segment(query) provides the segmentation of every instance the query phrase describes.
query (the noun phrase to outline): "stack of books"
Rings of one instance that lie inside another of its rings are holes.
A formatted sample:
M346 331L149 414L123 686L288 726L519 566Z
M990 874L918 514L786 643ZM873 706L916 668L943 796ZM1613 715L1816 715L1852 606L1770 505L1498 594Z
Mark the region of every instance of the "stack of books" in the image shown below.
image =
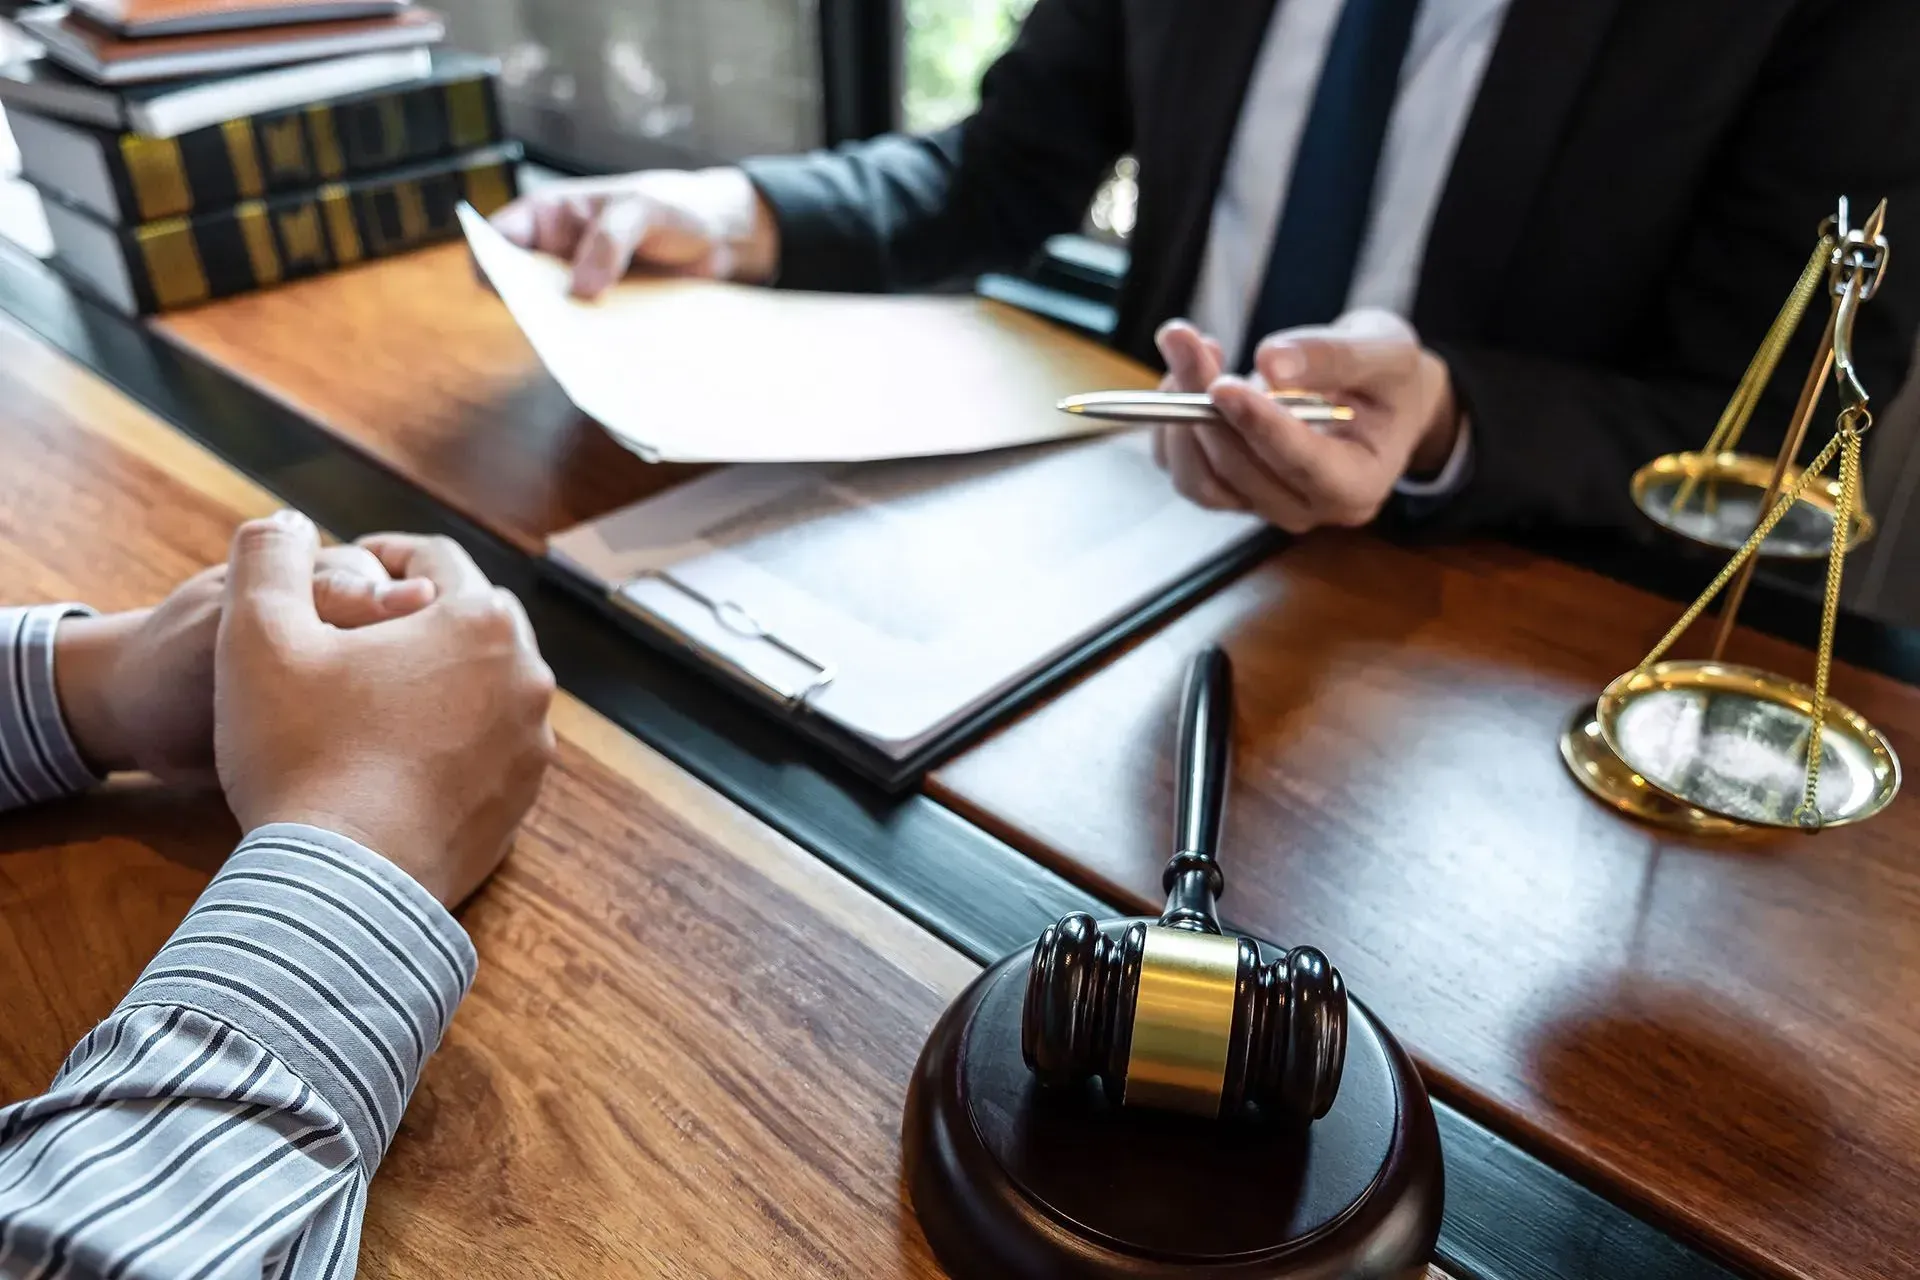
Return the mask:
M441 17L402 0L77 0L25 10L15 20L45 54L0 67L0 100L19 151L22 176L41 193L59 269L130 315L174 309L459 236L458 202L489 213L513 198L519 148L504 139L491 59L432 48L445 31Z

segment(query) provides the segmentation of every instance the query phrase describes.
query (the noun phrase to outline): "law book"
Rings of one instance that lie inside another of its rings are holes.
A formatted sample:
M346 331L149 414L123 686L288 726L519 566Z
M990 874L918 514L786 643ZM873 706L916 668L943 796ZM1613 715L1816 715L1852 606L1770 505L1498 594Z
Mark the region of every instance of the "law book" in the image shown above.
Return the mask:
M401 166L502 141L503 131L493 80L497 63L472 54L434 54L428 74L401 87L229 120L167 139L133 132L111 133L23 111L10 114L24 176L36 185L109 221L131 224L223 207L247 200Z
M128 315L175 309L313 275L459 236L456 209L462 202L491 212L510 202L516 192L517 144L503 143L417 165L253 200L190 217L175 217L117 227L58 197L44 201L55 250L54 265L89 291Z
M142 37L327 20L338 20L392 14L406 7L409 0L69 0L72 8L99 24L126 36Z
M410 7L393 15L130 39L58 5L22 13L16 22L58 62L99 84L116 85L191 76L205 76L377 50L422 46L436 42L445 34L444 19L432 11Z
M423 47L365 53L229 75L113 87L99 85L43 56L0 65L0 104L13 113L26 111L113 131L130 131L164 139L228 120L386 88L424 78L434 71L434 53Z

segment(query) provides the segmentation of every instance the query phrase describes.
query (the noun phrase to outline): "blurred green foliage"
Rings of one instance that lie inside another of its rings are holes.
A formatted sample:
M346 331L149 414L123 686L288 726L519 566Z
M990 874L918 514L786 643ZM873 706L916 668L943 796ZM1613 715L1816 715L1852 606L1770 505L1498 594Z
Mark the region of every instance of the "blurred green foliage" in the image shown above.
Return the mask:
M904 0L905 46L904 123L909 130L919 132L940 128L965 116L976 107L979 76L1010 41L1034 0Z

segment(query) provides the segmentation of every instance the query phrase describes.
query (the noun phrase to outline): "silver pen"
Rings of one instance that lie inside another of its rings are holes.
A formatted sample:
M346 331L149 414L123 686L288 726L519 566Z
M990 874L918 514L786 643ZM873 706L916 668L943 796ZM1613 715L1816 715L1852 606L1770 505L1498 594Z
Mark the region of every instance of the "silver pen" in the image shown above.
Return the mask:
M1220 416L1208 393L1145 391L1100 391L1066 397L1057 403L1059 411L1103 420L1121 422L1197 422L1220 421ZM1311 423L1348 422L1356 416L1352 407L1335 403L1317 395L1297 390L1279 389L1268 392L1268 397L1302 421Z

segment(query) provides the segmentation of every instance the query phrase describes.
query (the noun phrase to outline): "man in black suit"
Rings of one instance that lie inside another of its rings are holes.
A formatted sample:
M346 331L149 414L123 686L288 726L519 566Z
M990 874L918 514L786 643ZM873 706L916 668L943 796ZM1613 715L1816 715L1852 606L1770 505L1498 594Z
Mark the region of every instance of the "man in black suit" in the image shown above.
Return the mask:
M983 78L980 110L955 127L926 137L891 135L835 151L691 173L645 173L540 191L497 215L511 238L574 258L576 291L594 294L630 268L838 290L901 290L1027 261L1048 235L1073 229L1117 156L1138 158L1139 212L1113 341L1134 356L1165 361L1170 385L1212 391L1226 424L1163 429L1156 447L1183 492L1208 505L1249 508L1290 530L1370 521L1383 511L1441 528L1630 525L1629 475L1653 455L1701 444L1810 251L1816 227L1846 193L1858 219L1882 196L1892 198L1891 239L1920 211L1920 2L1904 0L1038 0L1014 45ZM1920 308L1920 278L1895 266L1858 329L1858 360L1870 389L1890 397L1904 379ZM1311 430L1256 394L1261 384L1310 387L1358 406L1357 421L1333 434ZM1776 444L1798 380L1786 375L1756 416L1755 448ZM1806 332L1786 364L1812 354Z

